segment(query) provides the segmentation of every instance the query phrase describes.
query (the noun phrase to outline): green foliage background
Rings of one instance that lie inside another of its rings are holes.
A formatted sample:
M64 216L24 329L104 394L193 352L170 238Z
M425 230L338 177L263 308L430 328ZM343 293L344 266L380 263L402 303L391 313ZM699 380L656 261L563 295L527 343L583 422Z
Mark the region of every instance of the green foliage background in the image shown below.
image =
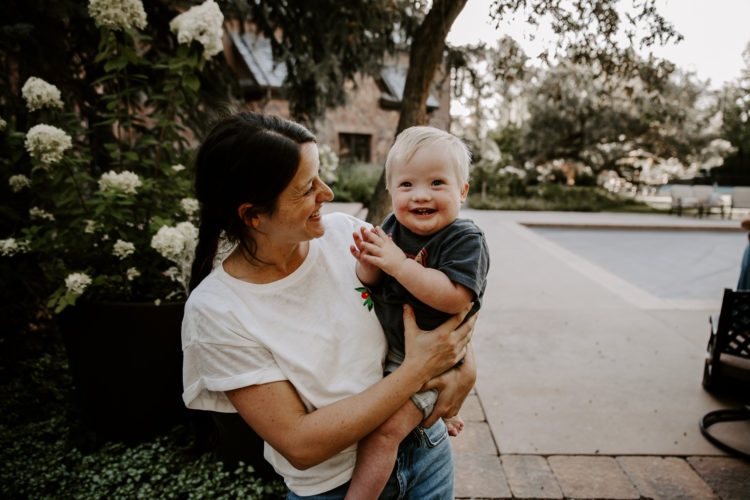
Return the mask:
M193 499L283 499L287 488L280 481L266 482L256 476L251 467L241 464L230 470L210 454L198 452L194 442L194 434L189 426L178 426L165 435L134 445L113 442L97 448L89 441L72 404L74 390L64 350L56 331L50 327L38 333L38 345L8 346L0 360L0 464L0 482L3 498L49 499L128 498Z

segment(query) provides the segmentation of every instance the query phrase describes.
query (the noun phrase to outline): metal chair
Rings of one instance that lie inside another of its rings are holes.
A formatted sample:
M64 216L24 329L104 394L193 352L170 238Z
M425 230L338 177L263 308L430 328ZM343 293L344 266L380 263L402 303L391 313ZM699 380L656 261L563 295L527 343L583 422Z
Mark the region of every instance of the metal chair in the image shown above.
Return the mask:
M720 314L710 316L711 332L707 348L707 356L704 366L703 387L710 392L723 395L731 394L739 396L746 404L750 399L750 290L733 291L725 288ZM717 438L708 431L713 424L726 422L750 420L750 404L742 408L716 410L708 413L699 420L700 431L705 438L719 448L737 457L750 461L750 454Z
M731 219L732 211L736 208L750 208L750 187L746 186L737 186L732 189L731 199L731 203L729 211L729 216Z
M681 216L683 209L692 208L699 208L698 200L693 193L692 187L690 186L676 184L671 186L670 194L671 198L671 203L669 213L676 211L678 216Z
M720 314L710 316L711 332L707 348L707 354L704 366L703 387L710 392L721 392L725 389L737 389L745 396L750 395L750 290L733 291L725 288Z

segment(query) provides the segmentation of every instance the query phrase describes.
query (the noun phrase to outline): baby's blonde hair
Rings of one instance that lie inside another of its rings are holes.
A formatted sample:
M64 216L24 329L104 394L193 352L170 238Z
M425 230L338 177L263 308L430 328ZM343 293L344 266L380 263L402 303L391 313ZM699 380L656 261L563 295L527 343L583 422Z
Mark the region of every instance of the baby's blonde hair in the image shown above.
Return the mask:
M387 156L385 165L386 185L387 190L391 181L392 168L395 163L408 163L421 148L437 146L444 148L448 154L446 159L454 169L461 185L468 183L469 169L471 161L471 154L467 146L457 137L443 130L429 126L413 126L402 131L397 137Z

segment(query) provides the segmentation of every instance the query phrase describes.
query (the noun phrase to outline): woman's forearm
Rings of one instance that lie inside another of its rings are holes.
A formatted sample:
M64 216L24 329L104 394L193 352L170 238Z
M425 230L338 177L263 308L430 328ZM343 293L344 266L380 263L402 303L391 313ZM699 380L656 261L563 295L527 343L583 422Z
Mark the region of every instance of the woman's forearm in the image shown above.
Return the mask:
M404 313L406 358L398 369L363 392L307 413L298 394L288 381L251 386L226 392L227 397L250 426L267 442L300 470L318 464L366 436L389 417L428 381L434 376L444 372L466 355L466 346L470 340L476 315L461 324L470 307L452 317L435 330L427 332L418 329L412 308L406 306Z
M406 362L394 372L363 392L307 413L293 387L287 382L277 382L234 390L226 393L231 402L250 426L267 442L284 456L296 468L305 469L322 462L366 436L400 408L426 381L428 376L419 367L409 366Z

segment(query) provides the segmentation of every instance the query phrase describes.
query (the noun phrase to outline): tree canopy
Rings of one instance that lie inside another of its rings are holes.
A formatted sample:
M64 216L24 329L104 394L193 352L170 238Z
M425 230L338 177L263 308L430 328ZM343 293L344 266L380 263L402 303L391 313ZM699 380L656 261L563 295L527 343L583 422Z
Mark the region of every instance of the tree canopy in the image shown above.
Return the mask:
M549 21L558 39L552 53L542 54L546 61L563 54L576 64L590 65L595 75L629 74L637 64L636 49L681 38L679 34L657 11L654 0L634 0L629 3L629 8L621 9L621 2L617 0L581 0L573 2L563 2L559 0L494 0L489 13L499 29L503 20L514 15L524 15L523 22L533 25ZM433 49L443 52L446 36L453 22L465 4L465 0L443 0L433 2L430 12L424 17L425 25L433 12L439 13L448 30L417 30L412 41L412 49L400 119L397 132L414 125L423 125L426 121L426 97L419 93L417 82L432 81L435 69L423 63L414 47L419 47L424 39L429 39ZM390 202L382 175L369 206L368 221L376 223L380 222L389 209ZM412 111L418 107L419 112Z

